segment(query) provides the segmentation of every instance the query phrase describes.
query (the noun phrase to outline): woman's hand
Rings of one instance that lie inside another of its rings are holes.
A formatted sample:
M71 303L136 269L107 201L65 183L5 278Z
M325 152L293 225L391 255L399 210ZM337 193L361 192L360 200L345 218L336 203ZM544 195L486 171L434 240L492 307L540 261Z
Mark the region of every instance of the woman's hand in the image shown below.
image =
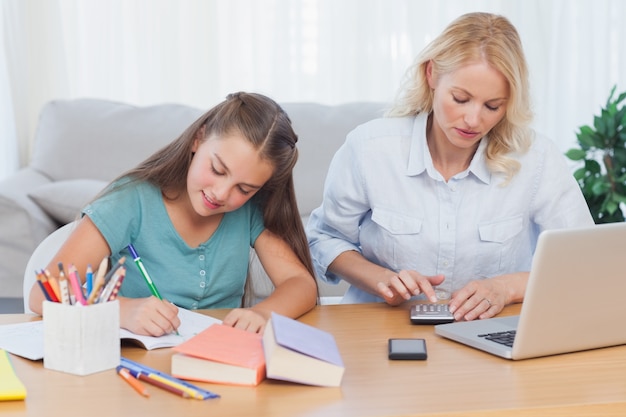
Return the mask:
M449 305L450 311L454 314L455 320L460 321L461 320L470 321L478 318L483 319L492 317L500 313L505 306L512 303L523 301L524 293L528 276L527 272L518 273L503 275L487 279L477 280L471 281L463 288L453 293Z
M388 283L380 282L377 285L378 295L384 298L385 302L390 305L398 305L408 300L412 297L423 292L427 298L432 302L437 302L437 298L433 286L441 284L444 280L444 275L428 276L424 276L416 271L408 270L401 270L398 274L391 277Z
M136 334L154 336L160 336L174 332L180 325L180 321L178 317L178 307L171 303L165 300L160 300L156 297L142 298L134 298L118 297L120 304L120 326Z
M223 321L223 324L255 333L262 333L269 317L260 312L250 308L235 308L229 312Z

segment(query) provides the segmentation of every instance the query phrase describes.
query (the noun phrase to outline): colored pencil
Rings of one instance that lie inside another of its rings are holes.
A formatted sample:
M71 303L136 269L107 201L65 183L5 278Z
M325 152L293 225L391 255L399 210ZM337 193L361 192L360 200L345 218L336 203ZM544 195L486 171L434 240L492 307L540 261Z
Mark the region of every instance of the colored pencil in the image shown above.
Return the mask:
M144 385L137 379L131 375L128 369L118 365L117 369L117 373L127 382L140 394L148 398L150 395L148 391Z
M149 376L150 375L138 371L136 376L131 370L131 374L134 375L138 379L145 382L155 386L159 388L184 398L190 398L189 393L184 391L181 389L171 385L169 385Z

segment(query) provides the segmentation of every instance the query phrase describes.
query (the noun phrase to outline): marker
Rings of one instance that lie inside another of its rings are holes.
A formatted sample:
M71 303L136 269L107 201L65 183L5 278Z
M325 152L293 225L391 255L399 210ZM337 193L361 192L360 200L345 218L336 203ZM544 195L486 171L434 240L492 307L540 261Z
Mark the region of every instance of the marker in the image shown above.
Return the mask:
M141 274L148 285L150 289L152 294L159 299L162 300L161 296L149 275L140 257L132 244L128 244L128 248L132 256L135 263L139 269Z
M160 300L162 300L162 297L154 284L145 267L140 257L131 243L127 247L131 254L135 263L140 271L141 274L148 285L153 295ZM177 335L179 335L178 329L173 332Z

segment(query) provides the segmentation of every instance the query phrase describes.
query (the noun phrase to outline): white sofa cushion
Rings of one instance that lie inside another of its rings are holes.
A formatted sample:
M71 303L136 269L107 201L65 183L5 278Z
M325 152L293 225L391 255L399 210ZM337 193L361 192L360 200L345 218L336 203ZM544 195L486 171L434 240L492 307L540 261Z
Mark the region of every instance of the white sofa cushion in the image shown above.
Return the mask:
M99 99L81 99L77 100L57 100L47 103L41 113L35 137L31 166L54 181L77 179L96 179L110 181L121 173L133 167L160 148L173 140L189 125L202 114L201 110L188 106L176 104L165 104L143 107Z
M79 214L82 207L94 197L107 185L107 181L84 179L59 181L39 186L28 193L28 196L36 203L52 218L60 224L65 224L71 222L76 219Z

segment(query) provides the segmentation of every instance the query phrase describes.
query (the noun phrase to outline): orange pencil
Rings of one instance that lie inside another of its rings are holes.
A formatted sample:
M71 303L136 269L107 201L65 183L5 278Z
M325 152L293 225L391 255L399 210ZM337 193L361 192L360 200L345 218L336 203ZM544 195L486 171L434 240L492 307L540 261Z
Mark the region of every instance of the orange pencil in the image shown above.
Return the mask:
M61 296L58 281L55 277L52 276L48 270L44 270L43 272L45 275L48 281L58 300L61 301Z
M146 397L149 397L150 395L148 391L142 383L137 379L131 375L127 369L121 366L117 366L117 373L133 387L137 392Z
M57 297L53 290L44 273L38 271L37 275L37 279L39 279L46 291L50 298L50 301L57 302L61 301L57 298Z

